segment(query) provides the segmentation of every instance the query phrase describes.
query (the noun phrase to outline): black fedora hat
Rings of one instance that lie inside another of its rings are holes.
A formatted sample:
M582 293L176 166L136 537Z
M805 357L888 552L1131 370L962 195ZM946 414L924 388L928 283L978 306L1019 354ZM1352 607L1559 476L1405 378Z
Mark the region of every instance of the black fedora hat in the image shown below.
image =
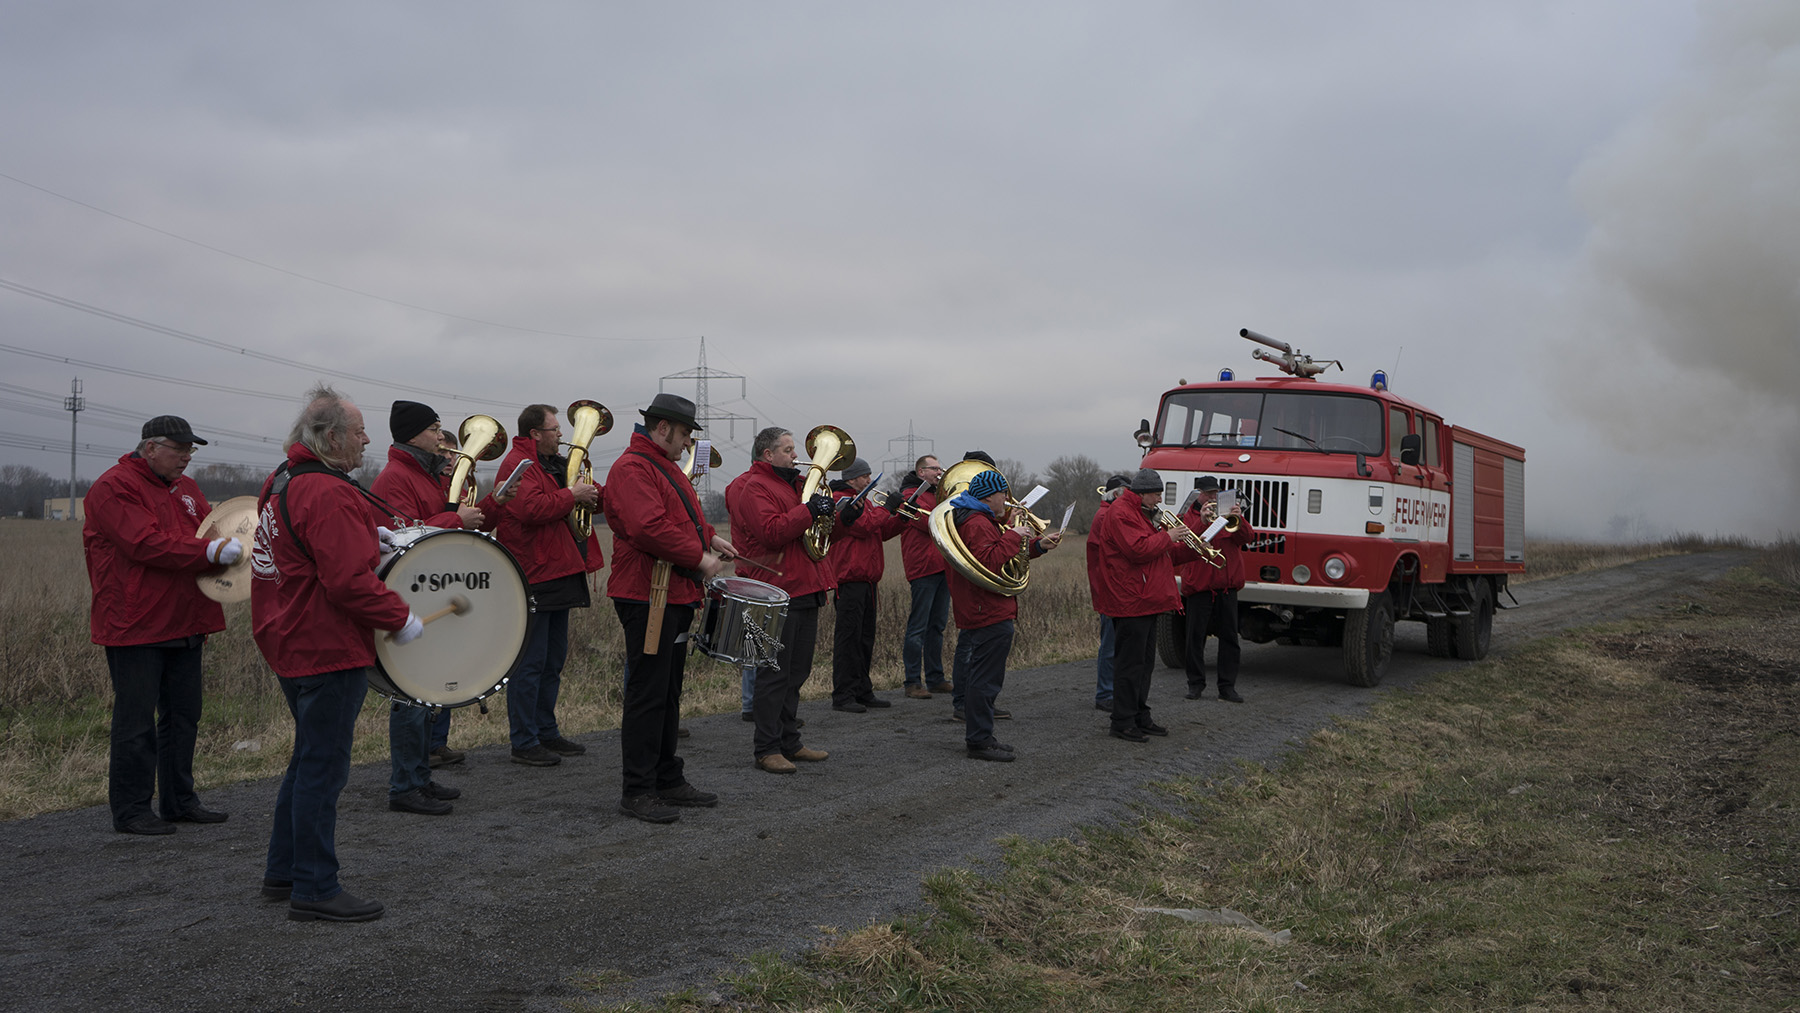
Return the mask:
M684 425L695 431L703 431L695 416L695 404L690 400L675 394L660 393L653 398L649 407L639 411L645 420L647 426L652 424L652 420L660 418Z

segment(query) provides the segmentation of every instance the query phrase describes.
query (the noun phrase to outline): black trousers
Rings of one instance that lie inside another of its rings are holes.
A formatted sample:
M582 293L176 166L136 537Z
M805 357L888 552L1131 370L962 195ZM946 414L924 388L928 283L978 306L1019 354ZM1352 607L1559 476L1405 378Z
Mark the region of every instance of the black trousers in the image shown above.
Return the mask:
M870 582L847 582L839 585L835 597L836 612L833 666L833 702L840 703L866 699L874 695L870 673L876 630L877 600L877 585Z
M656 654L643 653L649 614L649 604L614 599L614 607L623 628L629 675L625 683L620 735L623 770L622 793L626 798L684 785L683 760L675 753L678 740L679 706L685 670L686 642L678 646L675 639L690 628L696 608L692 605L666 605Z
M782 632L783 645L777 657L778 668L759 668L756 673L752 707L754 722L753 757L758 758L774 753L791 754L801 748L797 710L802 687L810 675L816 649L819 607L823 604L824 592L816 592L791 599Z
M1113 667L1114 683L1112 727L1116 729L1152 724L1151 712L1147 703L1155 658L1155 635L1159 615L1153 614L1148 616L1114 617L1114 648Z
M1186 618L1184 665L1189 690L1199 691L1205 687L1204 648L1209 631L1219 639L1216 685L1221 689L1233 688L1237 680L1241 651L1238 633L1238 606L1236 589L1227 591L1204 591L1184 596L1183 601Z
M159 796L160 816L171 820L198 802L193 783L192 764L202 706L202 637L191 637L172 645L105 647L114 696L110 734L109 803L115 827L150 813L153 794Z

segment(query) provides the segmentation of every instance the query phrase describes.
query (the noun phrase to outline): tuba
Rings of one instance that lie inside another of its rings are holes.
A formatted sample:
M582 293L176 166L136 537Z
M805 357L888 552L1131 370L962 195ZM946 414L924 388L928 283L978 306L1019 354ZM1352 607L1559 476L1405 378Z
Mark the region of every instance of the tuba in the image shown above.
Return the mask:
M811 461L801 494L801 502L807 503L816 495L824 484L828 471L846 468L855 461L856 451L853 439L842 429L829 425L820 425L810 431L804 444ZM810 558L815 561L824 560L829 550L829 541L835 515L828 515L814 520L802 537L803 547Z
M591 400L576 400L568 406L567 416L572 427L567 445L570 449L564 483L571 487L578 482L592 483L592 469L587 448L593 439L610 431L613 424L612 414L605 406ZM592 532L592 508L578 503L569 515L568 522L577 539L584 542Z
M967 489L973 477L983 471L998 470L980 461L961 461L947 470L938 484L943 498L930 512L928 525L934 542L948 563L966 579L986 590L1006 596L1015 596L1026 588L1029 578L1029 538L1019 554L1009 559L998 573L993 572L971 555L954 525L951 500ZM1024 514L1025 522L1041 533L1048 524L1033 516L1009 499L1009 517L1016 512Z
M473 506L477 501L477 484L472 480L476 461L492 461L502 456L506 451L507 433L496 419L481 413L467 417L458 428L459 447L453 452L457 459L451 474L449 488L449 503Z

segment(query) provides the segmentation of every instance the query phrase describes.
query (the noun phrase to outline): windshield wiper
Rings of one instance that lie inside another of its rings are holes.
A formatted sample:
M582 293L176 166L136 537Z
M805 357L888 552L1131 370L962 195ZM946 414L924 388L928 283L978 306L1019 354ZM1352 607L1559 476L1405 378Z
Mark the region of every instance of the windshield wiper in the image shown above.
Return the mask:
M1278 427L1271 427L1280 433L1291 436L1304 441L1315 449L1321 452L1329 453L1329 451L1311 438L1299 433Z

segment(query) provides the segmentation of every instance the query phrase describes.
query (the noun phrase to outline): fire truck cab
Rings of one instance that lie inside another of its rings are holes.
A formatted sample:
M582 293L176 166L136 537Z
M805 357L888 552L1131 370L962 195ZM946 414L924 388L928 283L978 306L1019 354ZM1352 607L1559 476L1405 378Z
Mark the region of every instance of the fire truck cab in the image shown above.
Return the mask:
M1246 330L1240 336L1278 350L1279 356L1255 349L1252 357L1274 363L1285 375L1240 380L1227 368L1216 381L1184 384L1163 394L1154 424L1145 419L1136 434L1145 467L1157 470L1164 481L1164 504L1178 513L1207 474L1232 491L1256 536L1243 550L1247 584L1239 593L1239 635L1251 641L1342 647L1345 678L1360 687L1379 684L1392 654L1395 621L1424 621L1431 655L1479 659L1487 654L1493 614L1507 591L1507 577L1524 571L1524 449L1446 422L1442 413L1388 391L1386 375L1377 371L1368 386L1322 382L1315 377L1335 362L1316 362L1286 344ZM1171 612L1162 618L1158 640L1164 664L1180 668L1186 651L1183 615Z

